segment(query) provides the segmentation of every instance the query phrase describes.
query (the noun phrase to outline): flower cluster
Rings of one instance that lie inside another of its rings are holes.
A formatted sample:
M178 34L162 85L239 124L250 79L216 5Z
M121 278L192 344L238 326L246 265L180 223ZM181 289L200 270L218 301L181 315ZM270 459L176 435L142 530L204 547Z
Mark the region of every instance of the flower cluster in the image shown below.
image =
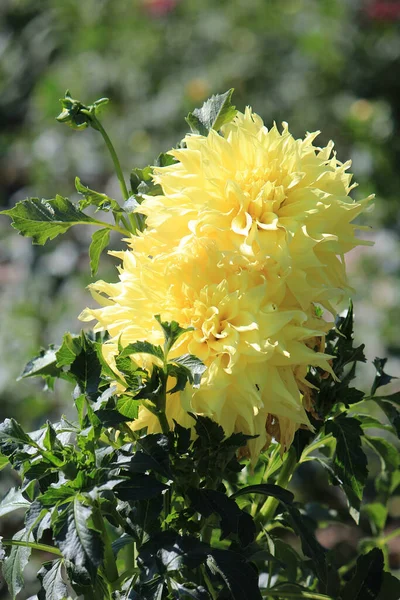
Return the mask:
M310 366L322 368L333 376L328 355L324 353L324 335L331 325L321 317L321 307L334 314L337 301L349 291L343 255L363 241L355 237L357 226L351 223L369 203L370 197L357 203L348 196L352 188L348 163L340 163L333 152L333 143L322 149L313 144L317 133L309 134L302 140L293 138L285 123L281 132L275 125L269 131L259 117L248 108L218 132L211 130L208 136L189 134L181 148L173 150L174 164L154 169L154 181L161 185L164 195L147 197L137 210L148 218L146 231L128 240L129 250L114 253L122 262L118 283L112 284L101 281L91 286L94 296L103 306L98 309L86 309L81 317L85 320L97 319L96 329L109 331L110 339L102 346L106 359L112 365L120 343L124 346L139 339L159 344L163 335L153 315L160 313L163 320L177 320L182 327L194 327L179 339L172 351L176 356L188 352L200 358L207 367L198 390L190 388L167 396L167 417L172 427L174 420L184 426L193 425L187 411L209 416L218 422L229 436L234 430L257 436L248 445L254 458L273 436L281 442L283 451L291 444L295 431L302 426L310 426L306 411L312 409L310 387L306 377ZM149 432L159 431L158 420L143 406L132 428L147 427Z

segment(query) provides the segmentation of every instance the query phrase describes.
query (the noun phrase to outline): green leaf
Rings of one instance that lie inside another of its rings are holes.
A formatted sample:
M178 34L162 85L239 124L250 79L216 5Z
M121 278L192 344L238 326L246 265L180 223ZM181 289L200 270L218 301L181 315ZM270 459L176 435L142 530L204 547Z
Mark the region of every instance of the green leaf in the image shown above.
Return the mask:
M25 499L20 489L14 487L9 490L4 498L0 501L0 517L5 515L16 510L23 509L27 509L32 504L27 500Z
M97 210L101 210L107 212L111 210L115 213L122 212L122 210L117 201L113 199L102 193L93 190L83 185L78 177L76 177L75 181L75 185L77 192L85 197L79 201L79 209L82 210L92 205L97 207Z
M65 333L63 337L63 341L61 346L56 352L56 366L59 367L67 366L71 365L74 361L77 355L81 352L82 348L82 337L77 335L73 335L69 333Z
M380 437L365 436L365 439L370 446L372 447L381 459L382 465L382 470L386 471L391 472L395 471L399 466L400 462L400 456L398 450L389 442L385 439Z
M232 95L234 90L232 88L223 94L218 95L214 95L204 103L200 109L196 109L185 118L193 133L207 136L211 129L218 131L223 125L233 120L237 113L237 111L231 102Z
M398 438L400 438L400 413L393 405L391 401L389 401L390 395L388 401L384 398L376 398L374 399L386 416L394 428Z
M85 570L93 577L103 558L103 542L98 531L91 527L89 524L92 514L92 509L75 497L69 507L60 514L53 526L55 543L62 553L64 558Z
M116 407L117 411L125 417L131 420L136 419L138 415L139 405L138 401L127 395L123 395L118 398Z
M57 488L55 487L49 487L44 493L39 496L38 500L42 506L47 507L51 507L57 504L63 504L73 499L76 494L76 490L71 488L66 485Z
M191 354L185 354L171 360L172 362L181 366L185 368L188 373L188 377L189 381L193 386L195 388L199 388L202 376L206 369L206 367L202 361L195 356Z
M32 549L31 547L13 545L9 555L4 561L2 570L4 578L8 586L8 589L12 599L14 600L16 596L22 589L24 585L24 571L25 567L29 561ZM24 529L13 536L13 540L22 541L33 541L32 537L27 535L26 530Z
M33 445L32 439L24 431L17 421L12 418L10 419L5 419L0 425L0 445L9 442L16 442L20 444L22 443L24 444Z
M367 504L362 507L362 511L369 519L374 536L378 536L383 530L385 526L387 518L388 511L388 507L378 502Z
M0 471L4 469L9 463L9 459L7 457L0 454Z
M187 494L191 503L191 507L204 517L207 518L214 513L218 515L220 519L221 539L225 539L228 535L233 534L237 536L241 545L245 547L254 541L256 530L255 524L251 515L240 509L232 497L227 497L224 493L210 489L204 489L189 488Z
M52 562L44 563L38 573L38 577L41 583L42 587L38 594L38 600L63 600L67 598L68 594L67 587L63 579L62 574L63 561L59 559Z
M268 496L273 496L285 505L293 503L294 496L291 492L277 485L271 484L253 484L240 489L231 496L231 498L236 498L243 495L248 494L260 494Z
M374 548L365 555L361 555L357 560L356 571L354 576L345 586L339 600L377 600L383 580L384 559L382 549Z
M59 377L61 370L57 365L57 348L51 345L47 350L41 350L40 354L32 359L27 363L18 379L18 380L29 377L36 376L47 378Z
M152 344L146 341L139 341L128 345L123 348L119 355L120 358L128 357L134 354L140 353L144 353L152 355L164 362L164 353L161 347Z
M159 481L153 476L139 473L132 473L131 478L118 485L114 489L114 493L120 500L133 501L150 499L160 495L163 491L168 489L168 487Z
M303 553L311 558L313 562L313 567L318 576L319 580L326 586L328 581L328 572L325 549L318 542L310 525L310 520L302 515L298 509L293 504L285 504L285 510L289 515L291 524L294 530L300 536Z
M81 350L72 363L70 367L70 371L77 383L82 393L89 397L93 401L98 395L98 389L100 381L102 367L99 360L96 348L93 342L82 331L81 338Z
M17 203L15 207L9 210L1 211L1 214L6 214L12 218L12 226L19 231L21 235L32 238L33 243L41 245L61 234L65 233L71 226L78 224L90 224L94 225L98 224L96 221L82 212L73 204L67 199L61 196L57 195L55 199L47 200L41 200L37 198L29 198Z
M325 426L326 434L331 433L337 440L333 464L335 473L341 482L348 499L351 507L359 512L364 487L368 476L367 459L361 444L363 433L360 423L355 417L348 417L344 414L341 414L334 419L328 421Z
M99 263L100 256L103 250L109 245L110 237L110 230L106 228L95 231L92 235L92 240L89 248L89 252L91 273L92 278L97 272Z
M194 329L193 327L184 328L180 327L176 321L166 322L161 321L160 315L155 315L155 318L160 325L163 331L165 341L164 346L164 356L168 358L169 351L181 335L185 333Z
M227 586L232 596L233 600L261 600L262 598L258 584L258 575L255 569L245 561L241 555L228 550L221 550L212 548L207 558L207 567L215 574L219 574L222 578Z
M371 396L373 396L378 388L388 384L394 379L397 379L397 377L391 376L384 372L384 368L387 362L387 358L380 358L376 357L373 362L376 369L377 373L371 388Z
M384 571L383 575L383 579L380 591L378 596L376 600L398 600L400 597L400 580L396 577L394 577L391 573Z
M199 586L199 587L192 584L193 587L187 587L192 585L189 582L184 585L181 584L172 580L171 582L171 586L177 594L176 598L180 600L209 600L210 596L203 586Z

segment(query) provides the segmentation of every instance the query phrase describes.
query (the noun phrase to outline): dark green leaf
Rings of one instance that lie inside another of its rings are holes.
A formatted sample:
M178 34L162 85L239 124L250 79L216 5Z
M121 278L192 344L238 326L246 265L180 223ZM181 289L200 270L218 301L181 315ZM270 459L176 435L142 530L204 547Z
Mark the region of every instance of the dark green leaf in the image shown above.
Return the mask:
M295 506L290 504L286 504L285 509L289 515L291 524L294 530L299 536L301 540L302 548L304 554L312 559L314 568L320 581L326 586L328 579L328 572L326 558L326 552L316 539L308 518L303 516Z
M250 565L249 565L241 555L228 550L221 550L212 548L207 558L207 567L215 574L219 574L222 578L227 586L234 600L261 600L262 598L258 584L258 572Z
M131 478L115 487L114 490L115 495L121 500L130 501L149 499L160 495L163 491L168 489L168 486L164 485L151 475L147 475L139 473L132 473Z
M89 206L93 205L97 207L97 210L108 211L112 210L112 211L117 213L122 211L117 201L113 199L102 193L92 190L87 187L83 185L78 177L76 177L75 182L75 186L78 193L84 196L84 199L80 200L79 205L80 210L83 210Z
M12 546L9 556L4 561L2 570L4 578L8 586L8 589L12 599L14 600L16 596L22 589L24 585L24 570L29 560L31 553L31 548L27 546L21 546ZM33 541L32 537L27 535L26 530L24 529L13 536L13 540L22 541Z
M383 579L380 591L378 596L376 600L398 600L400 597L400 580L396 577L394 577L391 573L384 571L383 575Z
M377 600L383 579L384 560L382 550L374 547L368 554L362 555L357 559L356 572L352 579L345 585L341 595L340 600Z
M183 566L193 569L197 567L204 562L208 552L211 550L209 546L190 536L182 536L171 530L167 530L154 536L141 547L138 559L138 563L141 568L146 568L149 572L163 574L168 572L181 570Z
M4 498L0 501L0 517L5 515L16 510L23 509L27 509L31 503L25 499L20 489L14 487L9 490Z
M59 487L49 487L43 494L39 496L38 500L42 506L49 507L55 506L58 503L64 503L73 499L76 494L76 490L66 485Z
M70 372L75 379L80 389L81 393L86 395L92 400L96 399L98 395L98 388L100 383L100 379L102 367L98 358L97 351L93 342L82 331L81 338L81 350L72 363L70 367Z
M42 567L38 573L38 577L42 584L42 588L38 594L38 600L64 600L68 595L67 587L63 579L62 574L63 561L60 559L49 563L44 563Z
M223 125L233 120L236 115L237 111L231 103L232 94L234 90L231 89L225 93L218 95L214 95L204 103L200 109L196 109L185 118L190 127L192 132L201 135L207 136L211 129L218 131Z
M92 235L92 240L89 248L89 252L91 273L92 278L97 272L99 263L100 256L103 250L109 245L110 237L110 231L108 228L104 228L95 231Z
M388 358L378 358L378 357L374 359L373 363L376 369L377 373L371 388L371 396L373 396L378 388L388 384L394 379L397 379L397 377L391 376L385 373L384 368Z
M176 448L179 455L184 454L188 451L191 443L191 429L183 427L174 420L174 436L176 439Z
M103 558L103 543L99 532L92 528L89 523L92 515L92 511L90 507L84 504L76 496L70 506L60 514L54 526L55 542L61 551L65 559L72 562L76 566L85 570L93 577Z
M180 600L210 600L210 596L206 590L201 586L197 586L189 587L190 583L183 585L179 583L171 581L171 583L174 590L176 594L174 597Z
M186 491L191 503L191 507L203 516L207 518L214 513L220 517L221 540L232 534L238 536L239 541L242 546L247 546L254 540L256 529L253 518L247 513L239 508L235 501L221 492L209 489L199 489L191 488Z
M271 484L256 484L254 485L250 485L240 489L231 496L231 498L236 498L243 495L255 493L274 497L284 504L292 504L294 498L293 494L289 491L277 485Z
M363 433L360 423L356 418L342 414L334 419L328 421L325 426L326 433L330 433L335 437L337 441L334 458L334 471L341 482L350 504L357 511L359 511L364 488L368 474L367 465L367 459L361 445Z
M55 199L49 200L41 200L37 198L29 198L16 204L14 208L1 212L1 214L6 214L12 218L12 226L20 232L23 236L32 237L33 243L43 245L46 241L66 232L71 226L82 223L97 225L96 221L82 212L73 204L67 199L57 195Z
M196 415L190 413L195 420L195 430L198 436L199 436L195 443L197 447L198 446L207 447L212 447L219 446L220 442L224 439L224 433L223 428L214 421L209 418Z

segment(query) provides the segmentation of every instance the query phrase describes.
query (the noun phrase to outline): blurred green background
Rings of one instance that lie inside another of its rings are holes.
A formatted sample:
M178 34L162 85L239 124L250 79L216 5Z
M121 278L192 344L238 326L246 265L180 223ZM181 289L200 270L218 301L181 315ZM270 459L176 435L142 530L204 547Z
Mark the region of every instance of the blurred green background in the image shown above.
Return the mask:
M269 124L287 120L293 135L303 136L306 131L321 130L319 145L334 139L339 159L353 161L352 171L359 186L354 192L355 198L377 193L376 207L363 221L374 228L366 236L375 241L375 248L357 249L348 258L350 278L354 289L357 338L367 344L367 357L389 356L387 371L394 375L400 370L400 203L400 2L396 0L191 0L0 0L0 206L6 209L28 196L51 198L57 193L76 199L73 180L77 174L85 185L119 198L119 186L101 138L93 129L77 133L55 122L65 90L86 104L106 95L112 100L104 112L103 123L114 142L127 176L132 167L144 166L181 139L187 128L183 117L210 95L235 87L234 103L242 111L247 103ZM78 314L91 300L84 288L90 281L87 252L89 231L77 228L43 247L34 246L10 228L8 217L0 218L1 253L0 258L0 417L13 416L32 428L61 413L72 414L70 390L58 384L51 394L33 381L14 383L22 367L40 348L60 341L64 331L79 332ZM117 278L111 259L104 257L97 278ZM367 389L373 378L373 368L366 366L358 385ZM392 545L391 567L400 567L400 545ZM2 475L1 494L10 483L10 474ZM400 511L396 497L391 508L393 520Z

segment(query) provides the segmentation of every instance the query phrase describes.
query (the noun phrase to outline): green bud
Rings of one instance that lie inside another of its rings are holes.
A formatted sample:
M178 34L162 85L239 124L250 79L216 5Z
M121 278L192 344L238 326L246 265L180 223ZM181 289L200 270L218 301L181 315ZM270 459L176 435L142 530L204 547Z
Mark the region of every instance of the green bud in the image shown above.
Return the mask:
M103 106L109 102L108 98L101 98L93 103L92 105L87 106L83 104L78 100L73 99L70 94L69 90L67 90L64 98L60 99L63 110L56 118L59 122L64 123L76 130L86 129L89 125L98 130L97 123L96 112Z

